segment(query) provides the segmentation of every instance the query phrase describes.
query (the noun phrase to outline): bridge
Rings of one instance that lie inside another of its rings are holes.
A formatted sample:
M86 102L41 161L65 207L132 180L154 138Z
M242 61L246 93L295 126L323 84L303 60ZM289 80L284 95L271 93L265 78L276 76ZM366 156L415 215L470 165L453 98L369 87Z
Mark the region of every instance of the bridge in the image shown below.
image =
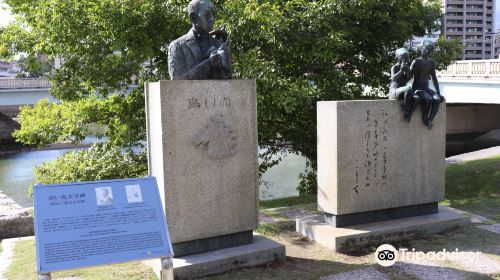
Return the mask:
M51 86L50 82L46 79L42 78L29 78L27 79L0 79L0 112L12 116L19 114L19 107L23 105L34 105L40 100L45 98L52 102L57 102L49 93ZM136 84L129 86L128 90L132 90L138 87Z
M46 98L53 102L55 101L53 97L48 94L51 86L49 81L47 79L39 78L37 79L0 79L0 112L12 116L18 114L20 105L34 105L41 99Z
M465 152L477 148L481 148L481 145L500 145L500 139L490 134L492 136L485 136L485 134L493 130L500 131L500 60L470 60L458 61L448 66L445 70L438 72L438 77L441 92L445 97L447 101L447 153L456 153Z
M440 90L446 98L448 103L489 104L500 104L500 60L465 60L463 61L458 61L452 64L445 70L438 72L438 79L440 83Z

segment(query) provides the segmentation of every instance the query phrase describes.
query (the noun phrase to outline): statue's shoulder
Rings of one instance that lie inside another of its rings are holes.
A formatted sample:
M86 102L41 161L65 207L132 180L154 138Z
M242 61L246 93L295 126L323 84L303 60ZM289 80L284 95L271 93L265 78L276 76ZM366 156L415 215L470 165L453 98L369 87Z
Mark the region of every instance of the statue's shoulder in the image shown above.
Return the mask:
M193 40L194 38L190 30L190 32L187 33L171 42L169 46L169 49L177 48L180 47L185 46L187 45L189 41Z
M175 48L182 45L185 45L187 42L186 34L176 39L170 43L169 47L170 49Z
M419 58L416 58L412 61L412 65L416 65L421 64L423 60L421 59L423 58L417 57Z

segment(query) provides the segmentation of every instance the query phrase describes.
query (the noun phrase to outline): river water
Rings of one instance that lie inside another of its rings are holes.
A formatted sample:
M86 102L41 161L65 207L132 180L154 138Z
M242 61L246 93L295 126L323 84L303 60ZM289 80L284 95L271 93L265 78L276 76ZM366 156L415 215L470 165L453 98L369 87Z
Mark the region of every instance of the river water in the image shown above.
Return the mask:
M0 157L0 190L19 204L24 207L31 207L33 204L32 199L28 194L28 186L34 183L33 168L37 165L39 165L46 161L52 161L73 149L65 149L63 150L51 150L29 151L21 151L21 152Z
M28 193L28 186L34 183L34 178L33 171L34 167L41 164L55 159L75 149L61 149L57 150L44 150L22 151L4 156L0 156L0 190L19 204L24 207L29 207L33 206L33 202ZM305 161L302 157L292 154L284 158L280 164L270 169L261 177L260 196L261 199L270 199L293 196L298 194L296 190L298 183L298 177L299 173L304 171L305 167Z

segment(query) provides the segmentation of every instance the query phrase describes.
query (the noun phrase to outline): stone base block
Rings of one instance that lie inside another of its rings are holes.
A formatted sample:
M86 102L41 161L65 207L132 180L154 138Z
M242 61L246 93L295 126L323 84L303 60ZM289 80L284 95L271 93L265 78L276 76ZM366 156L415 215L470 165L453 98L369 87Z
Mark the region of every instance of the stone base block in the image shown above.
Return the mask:
M253 232L251 231L247 231L231 234L207 238L172 244L173 250L175 253L175 257L182 257L188 255L192 255L210 251L233 247L238 246L249 244L253 242Z
M387 220L403 218L414 216L433 214L438 213L438 204L436 201L435 203L431 203L416 205L400 207L385 209L361 212L339 215L335 215L327 213L323 214L327 223L335 227L343 227L352 225L369 223Z
M440 207L439 212L434 214L382 221L345 227L334 227L326 223L322 215L315 215L302 218L296 220L296 230L303 235L321 244L338 252L346 252L353 251L361 247L368 245L373 245L377 246L392 241L407 239L420 234L432 234L441 232L470 223L470 218L466 216Z
M235 269L257 266L271 262L276 261L284 260L286 255L285 246L272 240L262 236L254 235L253 239L253 243L245 245L192 255L175 258L173 259L175 279L192 279L210 275L218 274ZM152 267L160 280L160 260L150 260L144 262Z

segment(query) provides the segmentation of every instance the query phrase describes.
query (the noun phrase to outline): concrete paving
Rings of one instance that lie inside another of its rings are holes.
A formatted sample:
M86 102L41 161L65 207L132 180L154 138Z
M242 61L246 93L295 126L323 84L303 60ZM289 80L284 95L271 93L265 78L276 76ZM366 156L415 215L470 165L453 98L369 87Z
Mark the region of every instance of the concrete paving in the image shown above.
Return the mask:
M500 263L492 258L486 253L481 253L477 254L476 252L459 252L456 254L448 256L448 260L458 264L466 270L471 272L475 272L483 274L489 274L487 275L493 274L500 273Z
M493 232L497 234L500 234L500 224L494 224L490 225L486 225L476 226L479 228Z
M496 146L498 147L494 147L477 151L458 155L446 158L445 161L446 164L461 163L474 160L482 159L498 155L500 155L500 146Z
M361 280L365 279L376 280L389 280L390 278L387 274L380 272L376 269L374 267L370 267L370 268L359 269L346 272L327 276L319 278L321 279L319 280Z
M432 262L426 261L420 261L418 262L398 262L394 265L390 267L390 271L391 271L395 274L403 276L412 276L415 278L422 280L451 279L458 280L465 280L466 276L464 272L451 268L446 267L442 267Z

